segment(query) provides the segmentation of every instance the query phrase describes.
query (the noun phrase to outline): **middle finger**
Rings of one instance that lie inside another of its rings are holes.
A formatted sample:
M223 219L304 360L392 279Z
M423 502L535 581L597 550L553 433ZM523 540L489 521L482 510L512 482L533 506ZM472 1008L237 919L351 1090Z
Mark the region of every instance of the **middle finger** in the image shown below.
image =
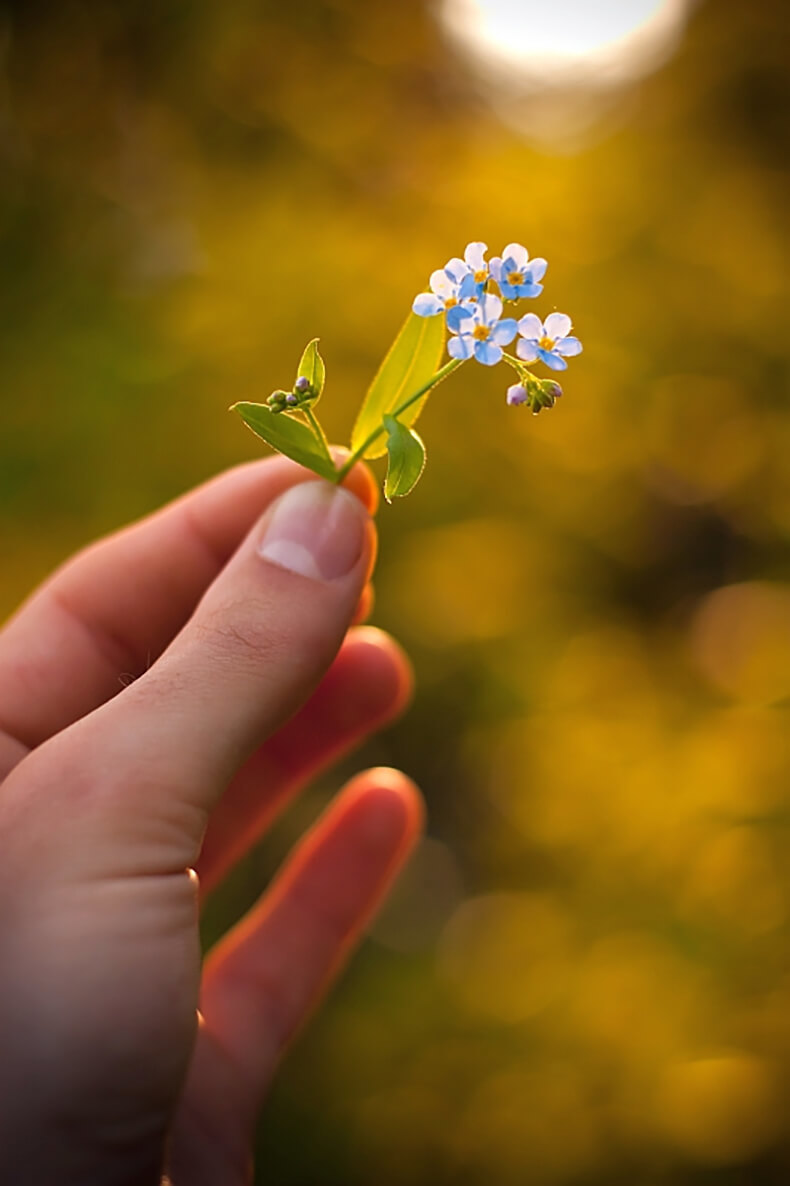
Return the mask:
M305 706L252 756L237 774L212 814L197 866L202 892L209 893L238 860L254 845L286 803L313 778L402 711L411 693L411 670L406 656L387 634L370 626L351 630L329 672Z

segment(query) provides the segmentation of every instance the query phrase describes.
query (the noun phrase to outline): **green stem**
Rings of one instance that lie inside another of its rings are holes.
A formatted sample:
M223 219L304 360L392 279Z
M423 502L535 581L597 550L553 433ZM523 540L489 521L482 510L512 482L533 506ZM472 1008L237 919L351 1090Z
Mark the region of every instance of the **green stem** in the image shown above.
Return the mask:
M541 383L538 378L524 363L503 351L502 360L509 364L517 373L522 384L527 383Z
M459 359L453 359L441 368L421 387L390 413L396 419L413 404L429 392L467 360ZM351 454L347 460L337 472L336 482L341 483L359 459L363 458L369 447L386 431L383 424L371 432L363 442Z
M314 432L319 444L327 459L334 463L333 459L331 455L327 438L317 419L309 407L303 407L302 410Z
M527 375L534 378L532 374L524 364L520 362L512 356L503 351L502 361L507 363L518 373L520 377Z

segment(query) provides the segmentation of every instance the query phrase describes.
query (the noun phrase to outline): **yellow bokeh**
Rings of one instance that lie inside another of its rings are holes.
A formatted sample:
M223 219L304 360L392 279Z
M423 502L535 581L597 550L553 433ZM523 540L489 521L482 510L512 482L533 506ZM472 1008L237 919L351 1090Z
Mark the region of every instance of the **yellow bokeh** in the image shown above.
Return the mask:
M770 841L750 827L729 828L706 840L689 872L684 896L687 910L725 926L756 935L778 929L786 921L787 913L786 897Z
M557 903L542 895L491 894L464 902L448 921L440 940L438 954L439 968L457 999L467 1008L507 1023L524 1021L545 1009L567 990L571 975L571 950L568 918Z
M650 70L615 85L599 64L591 88L579 76L541 90L534 66L485 67L468 37L462 50L430 0L179 3L9 1L0 10L0 607L4 614L69 553L227 467L266 452L227 407L289 384L305 341L319 335L329 378L318 410L332 439L346 442L360 398L430 271L478 239L495 254L513 240L550 262L535 312L567 311L585 348L559 378L565 394L538 418L504 403L511 374L469 363L431 396L419 423L429 461L414 495L380 511L375 623L397 636L414 662L417 690L407 716L317 785L207 905L205 942L210 943L264 891L279 857L348 772L378 763L402 766L425 791L429 837L328 1007L296 1046L258 1133L261 1182L472 1186L761 1186L786 1180L790 1069L789 899L790 819L790 403L787 390L786 112L790 96L787 0L691 3ZM530 5L567 44L627 5Z
M692 627L691 644L694 657L702 672L714 686L747 703L772 703L790 696L790 587L766 582L748 582L722 588L709 595L701 605Z
M775 1069L767 1062L739 1052L675 1063L667 1068L657 1093L656 1108L657 1123L675 1147L695 1161L714 1166L738 1165L763 1152L775 1138L783 1122Z

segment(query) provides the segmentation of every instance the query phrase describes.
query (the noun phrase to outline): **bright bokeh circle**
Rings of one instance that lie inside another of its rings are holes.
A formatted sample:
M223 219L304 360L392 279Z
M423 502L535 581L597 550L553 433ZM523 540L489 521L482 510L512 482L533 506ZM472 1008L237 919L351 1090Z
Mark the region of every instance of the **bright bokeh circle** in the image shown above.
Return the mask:
M501 71L503 87L509 81L517 83L530 76L555 84L612 83L638 76L649 69L671 49L687 15L690 0L614 0L607 4L592 4L587 0L554 0L550 5L541 0L444 0L443 19L448 31L471 53Z

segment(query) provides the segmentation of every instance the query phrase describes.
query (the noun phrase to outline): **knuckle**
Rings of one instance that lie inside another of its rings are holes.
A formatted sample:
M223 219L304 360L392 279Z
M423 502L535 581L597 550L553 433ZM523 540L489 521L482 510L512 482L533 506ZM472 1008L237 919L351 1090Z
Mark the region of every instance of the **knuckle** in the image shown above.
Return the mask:
M211 658L227 664L230 659L234 665L242 664L246 667L256 669L260 666L286 658L292 653L294 645L293 633L286 621L279 621L271 614L261 613L260 607L244 603L236 603L219 609L207 611L193 622L193 636L195 643Z

